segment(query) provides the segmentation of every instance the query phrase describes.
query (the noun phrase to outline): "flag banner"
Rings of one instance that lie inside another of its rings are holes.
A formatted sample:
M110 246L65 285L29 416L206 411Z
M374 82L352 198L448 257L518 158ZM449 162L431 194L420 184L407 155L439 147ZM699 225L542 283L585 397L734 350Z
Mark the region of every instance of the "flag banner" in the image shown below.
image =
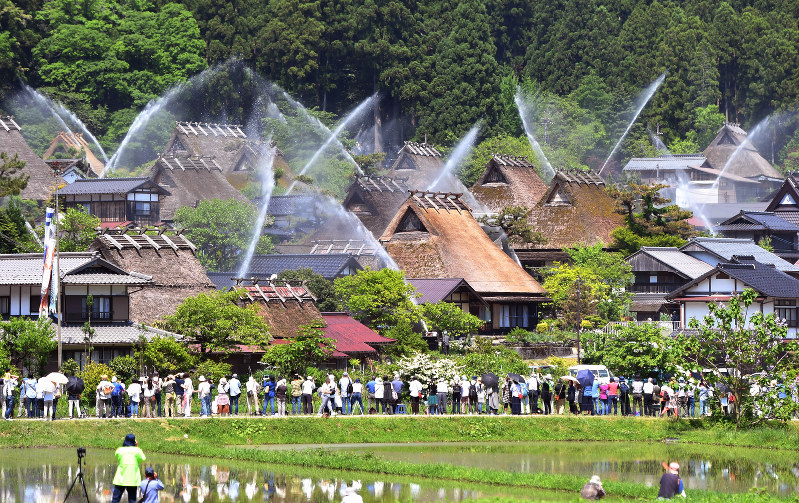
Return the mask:
M43 273L42 277L41 296L39 312L39 317L48 316L50 302L49 295L52 282L53 262L56 242L53 221L54 209L47 207L46 214L44 240Z

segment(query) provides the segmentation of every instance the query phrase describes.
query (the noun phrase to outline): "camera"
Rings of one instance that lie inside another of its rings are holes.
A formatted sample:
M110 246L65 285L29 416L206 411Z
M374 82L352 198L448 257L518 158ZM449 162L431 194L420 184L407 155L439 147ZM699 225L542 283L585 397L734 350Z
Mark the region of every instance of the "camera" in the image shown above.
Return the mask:
M79 459L85 456L86 454L86 448L84 447L78 447L77 450L77 454Z

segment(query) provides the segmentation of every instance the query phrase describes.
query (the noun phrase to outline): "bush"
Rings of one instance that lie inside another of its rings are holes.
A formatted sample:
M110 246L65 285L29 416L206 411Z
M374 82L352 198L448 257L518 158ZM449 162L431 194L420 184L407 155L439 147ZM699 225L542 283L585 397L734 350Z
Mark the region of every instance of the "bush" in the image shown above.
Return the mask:
M422 338L421 334L414 332L411 323L402 319L399 323L384 332L384 336L396 340L386 350L386 354L397 358L410 355L424 351L428 348L427 342Z
M196 359L188 350L186 345L169 336L156 336L147 341L141 339L135 353L135 358L141 361L146 370L155 369L162 377L167 375L190 370L196 365Z
M137 378L139 373L139 366L137 361L134 357L127 355L129 356L119 356L115 358L109 363L109 367L121 382L129 383Z
M101 380L101 375L106 375L110 378L112 376L113 372L109 366L92 361L90 361L83 370L76 375L83 380L85 385L85 389L81 397L83 404L92 406L95 405L95 391Z
M221 377L228 376L231 374L232 368L231 364L223 362L216 362L212 360L203 360L197 367L194 373L195 381L201 376L203 376L211 380L216 383L218 383Z
M537 325L536 330L537 332L541 333L548 332L550 328L549 324L546 323L546 322L542 322Z
M60 370L64 375L68 377L77 375L80 369L78 363L74 359L70 358L63 362Z

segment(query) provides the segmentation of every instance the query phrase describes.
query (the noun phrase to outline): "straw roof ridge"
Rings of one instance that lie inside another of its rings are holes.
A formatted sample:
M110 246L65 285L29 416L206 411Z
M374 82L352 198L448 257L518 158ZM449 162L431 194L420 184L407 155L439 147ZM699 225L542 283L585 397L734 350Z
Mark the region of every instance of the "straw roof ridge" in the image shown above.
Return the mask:
M104 168L104 163L98 159L90 149L88 141L84 138L82 133L74 133L68 134L64 131L60 131L53 140L43 156L46 159L52 156L55 152L60 144L64 144L67 148L71 147L76 149L83 150L84 156L95 175L101 175Z
M471 213L471 209L462 199L463 193L444 192L432 191L409 190L410 199L417 207L438 211L443 209L447 211L454 210L459 212L464 211Z
M444 166L444 162L439 151L432 146L425 143L420 144L411 142L406 142L404 147L400 150L396 159L386 175L393 178L405 178L408 186L415 189L426 189L439 175Z
M418 143L416 142L406 141L401 151L406 151L411 154L415 155L428 156L434 156L441 157L441 153L432 145L424 142Z
M357 185L366 191L393 192L399 191L403 193L411 188L406 183L409 178L403 178L386 176L368 175L366 176L356 176L353 185Z
M477 182L469 189L477 201L490 211L497 212L508 206L520 206L533 207L547 190L548 186L540 177L532 164L525 158L521 156L510 156L498 154L493 154Z
M186 122L176 121L176 129L180 130L183 134L198 136L207 136L212 135L214 136L247 138L246 134L241 129L241 125L237 124L204 123L196 122Z
M20 193L22 198L43 201L48 200L56 185L67 184L61 176L56 176L50 166L31 149L22 135L20 126L14 120L13 116L0 116L0 152L5 152L12 159L15 155L26 164L20 173L28 178L27 186Z
M381 235L397 210L407 198L410 188L406 183L406 179L401 178L381 177L372 176L370 177L357 177L350 187L342 204L344 208L357 216L365 228L369 230L375 236Z

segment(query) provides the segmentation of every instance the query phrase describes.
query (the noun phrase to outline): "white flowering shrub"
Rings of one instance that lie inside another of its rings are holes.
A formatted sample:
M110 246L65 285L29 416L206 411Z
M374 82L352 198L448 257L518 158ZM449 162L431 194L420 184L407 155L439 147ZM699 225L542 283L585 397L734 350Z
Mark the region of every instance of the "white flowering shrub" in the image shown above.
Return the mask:
M396 362L396 367L401 379L407 384L415 375L423 385L428 386L429 384L438 382L442 378L449 382L457 378L459 379L463 372L463 367L454 360L449 358L434 359L431 355L422 353L413 354L415 355L403 357Z

